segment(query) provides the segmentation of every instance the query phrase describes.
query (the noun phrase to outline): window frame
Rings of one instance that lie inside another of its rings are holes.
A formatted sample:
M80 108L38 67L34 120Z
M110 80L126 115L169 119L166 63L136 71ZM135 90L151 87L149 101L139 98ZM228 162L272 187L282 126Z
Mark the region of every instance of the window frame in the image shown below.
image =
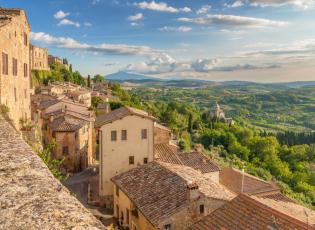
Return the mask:
M2 74L4 75L8 75L9 73L8 68L9 70L9 65L8 61L9 63L9 58L7 53L3 52L2 53Z
M117 140L117 131L115 130L111 130L111 140L112 142L116 142Z
M123 141L127 141L127 130L121 130L121 140Z
M129 156L129 165L134 165L135 163L135 157L133 156Z
M142 129L141 132L141 139L144 140L148 139L148 129Z
M63 156L68 156L69 154L69 146L63 146L62 150ZM68 151L65 151L66 150Z

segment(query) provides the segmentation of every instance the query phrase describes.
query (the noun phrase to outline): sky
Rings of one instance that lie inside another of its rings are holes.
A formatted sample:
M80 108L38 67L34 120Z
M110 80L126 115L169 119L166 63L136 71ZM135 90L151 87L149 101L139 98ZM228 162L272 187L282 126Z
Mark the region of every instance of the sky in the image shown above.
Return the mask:
M23 8L26 12L31 28L31 40L33 44L47 48L52 55L66 57L76 70L80 71L84 76L97 74L106 75L120 71L136 73L161 78L176 78L203 79L219 81L236 80L258 82L283 82L315 80L315 0L157 0L153 1L149 0L0 0L0 7L12 7Z

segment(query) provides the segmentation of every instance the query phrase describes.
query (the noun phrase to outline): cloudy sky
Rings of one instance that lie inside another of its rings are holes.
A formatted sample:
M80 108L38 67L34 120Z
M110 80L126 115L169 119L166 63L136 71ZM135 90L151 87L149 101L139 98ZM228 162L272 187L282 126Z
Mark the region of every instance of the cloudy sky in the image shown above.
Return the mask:
M120 71L125 71L163 78L195 78L221 81L230 80L242 80L260 82L282 82L306 80L315 80L315 0L157 0L153 1L149 0L0 0L0 7L17 7L25 9L31 26L31 39L34 44L48 48L51 54L68 58L74 67L86 75L99 73L104 75Z

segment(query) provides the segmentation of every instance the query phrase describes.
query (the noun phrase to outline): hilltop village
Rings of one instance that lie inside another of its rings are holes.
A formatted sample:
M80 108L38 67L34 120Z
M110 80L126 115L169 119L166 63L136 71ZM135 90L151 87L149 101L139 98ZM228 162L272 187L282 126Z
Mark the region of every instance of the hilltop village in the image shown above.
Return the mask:
M70 175L63 183L84 206L92 211L94 215L104 223L104 229L114 229L150 230L156 229L171 230L196 229L315 229L315 212L300 205L283 194L275 182L268 182L231 167L220 168L214 160L204 152L203 146L197 145L191 152L184 152L178 146L176 137L169 128L159 123L158 119L147 112L135 108L124 106L112 108L109 103L119 102L119 98L113 93L109 83L93 81L87 87L64 81L58 81L32 86L32 71L50 71L51 65L62 65L68 70L72 68L69 64L54 56L50 55L47 49L30 44L30 29L25 12L20 9L8 9L0 8L0 82L0 102L3 114L32 148L41 150L54 143L51 147L51 158L61 162L59 170L62 175ZM232 125L234 120L225 117L224 112L217 103L211 111L211 116ZM102 102L92 109L94 98L100 98Z

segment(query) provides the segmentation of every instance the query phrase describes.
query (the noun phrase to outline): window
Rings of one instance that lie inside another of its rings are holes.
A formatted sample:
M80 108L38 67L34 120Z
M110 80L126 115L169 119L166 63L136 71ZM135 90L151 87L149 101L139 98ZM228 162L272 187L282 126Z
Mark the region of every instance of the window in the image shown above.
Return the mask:
M127 130L122 130L121 133L121 140L127 140Z
M79 138L78 137L78 133L76 131L75 133L75 139Z
M28 46L28 37L26 33L24 33L24 45Z
M115 189L117 198L118 196L119 198L119 188L116 184Z
M129 165L133 165L134 163L134 156L129 156Z
M111 141L116 141L117 139L117 131L113 130L112 132L111 130Z
M8 75L8 54L2 53L2 74L7 75Z
M116 205L116 217L119 218L119 207L120 206Z
M63 146L63 155L68 155L69 154L69 150L68 146Z
M164 225L164 230L171 230L171 224L166 224L168 225Z
M144 158L143 163L146 164L148 163L148 158Z
M129 226L130 222L130 215L129 217L130 213L129 215L129 210L127 207L126 212L126 222Z
M12 59L12 70L13 76L17 76L18 71L17 73L18 70L17 69L17 59L13 58Z
M141 138L143 139L147 139L147 129L142 129L141 132Z
M204 205L203 204L199 206L199 208L200 214L204 214Z
M27 77L28 75L28 66L25 62L24 64L24 77Z
M27 97L27 89L24 89L24 94L26 100Z
M14 92L15 102L17 102L17 93L16 88L14 88Z

